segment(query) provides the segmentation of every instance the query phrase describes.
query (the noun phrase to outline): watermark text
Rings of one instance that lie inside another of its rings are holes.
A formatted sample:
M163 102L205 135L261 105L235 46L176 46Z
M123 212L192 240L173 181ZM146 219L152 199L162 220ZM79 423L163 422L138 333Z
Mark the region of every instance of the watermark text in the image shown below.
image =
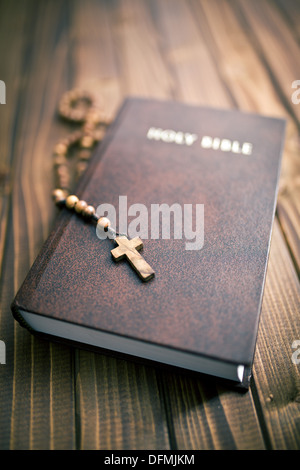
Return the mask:
M118 221L118 232L126 234L130 238L140 237L142 239L185 239L185 250L198 250L202 249L204 242L204 204L184 204L183 206L178 203L173 203L171 206L165 203L159 204L151 204L150 211L146 205L138 203L133 204L128 207L127 196L119 196ZM96 212L99 217L105 216L110 220L112 227L117 227L117 212L115 207L111 204L104 203L98 206ZM96 233L99 239L114 238L110 232L105 232L97 226Z
M294 340L292 344L292 349L296 349L293 353L291 357L292 361L292 363L296 365L300 364L300 339L298 340Z
M6 364L6 346L4 341L0 340L0 364Z
M300 80L294 80L292 83L292 88L297 90L293 92L291 97L292 103L296 105L300 103Z
M6 86L4 81L2 80L0 80L0 104L6 104Z

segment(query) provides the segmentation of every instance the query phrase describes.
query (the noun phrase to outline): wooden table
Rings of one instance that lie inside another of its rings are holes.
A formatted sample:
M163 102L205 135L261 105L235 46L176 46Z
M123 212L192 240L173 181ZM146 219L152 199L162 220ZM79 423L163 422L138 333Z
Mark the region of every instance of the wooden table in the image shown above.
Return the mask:
M0 338L6 346L6 364L0 364L0 448L8 449L300 449L300 355L294 342L300 339L299 316L299 266L300 262L299 229L300 186L299 157L300 97L292 87L293 82L300 79L300 2L296 0L86 0L62 1L4 0L0 2L0 79L6 83L6 104L0 104L0 202L1 220L0 231L1 293ZM171 99L195 104L252 111L287 118L287 135L280 182L280 187L255 358L253 383L248 393L239 393L229 390L217 380L189 377L36 339L12 319L10 304L48 234L57 214L50 197L52 186L52 150L56 141L70 131L70 126L58 120L56 114L57 103L63 93L73 87L87 88L95 92L109 115L113 116L125 96L132 95Z

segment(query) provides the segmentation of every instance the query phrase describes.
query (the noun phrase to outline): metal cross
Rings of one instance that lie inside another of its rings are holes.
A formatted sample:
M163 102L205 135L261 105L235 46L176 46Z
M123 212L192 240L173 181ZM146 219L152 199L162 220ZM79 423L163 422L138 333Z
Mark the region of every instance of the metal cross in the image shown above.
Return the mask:
M137 250L140 250L143 246L142 240L138 237L134 238L130 240L123 236L116 236L115 240L118 246L110 251L115 261L118 261L122 259L126 258L134 269L138 274L143 281L147 281L153 278L155 274L153 270L140 254Z

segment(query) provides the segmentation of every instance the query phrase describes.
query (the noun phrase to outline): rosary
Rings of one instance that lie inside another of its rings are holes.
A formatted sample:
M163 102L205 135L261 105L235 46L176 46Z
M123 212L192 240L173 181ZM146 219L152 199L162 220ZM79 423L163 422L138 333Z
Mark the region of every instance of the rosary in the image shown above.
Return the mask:
M106 128L109 123L105 116L95 105L95 99L90 93L79 90L72 90L64 94L59 104L59 112L60 116L69 121L81 124L82 128L74 132L57 143L53 152L55 175L55 182L56 188L52 194L55 204L59 207L65 207L78 215L97 224L97 230L107 232L112 236L117 245L111 252L114 261L118 261L126 259L142 280L147 281L153 278L155 273L139 252L143 247L143 241L138 237L129 240L126 234L119 234L111 227L111 223L109 219L105 217L98 217L95 208L84 200L80 200L76 195L70 193L70 181L71 181L67 157L71 147L77 145L79 149L76 168L78 178L85 171L92 151L96 143L102 140ZM85 106L80 106L80 104L85 104Z

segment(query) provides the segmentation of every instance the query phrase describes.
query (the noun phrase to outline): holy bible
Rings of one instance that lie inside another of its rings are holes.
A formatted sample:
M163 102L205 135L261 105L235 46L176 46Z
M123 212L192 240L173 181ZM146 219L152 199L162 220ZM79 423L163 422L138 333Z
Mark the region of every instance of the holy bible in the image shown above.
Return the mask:
M285 120L231 110L211 109L174 102L150 100L141 98L128 98L124 102L106 136L93 155L92 159L74 194L96 207L98 216L108 216L118 232L141 239L143 246L135 244L132 249L138 248L142 259L154 270L149 282L143 282L124 257L116 262L112 252L117 246L116 241L103 232L101 237L94 225L63 207L56 225L42 249L13 302L12 309L15 319L32 332L54 340L65 341L77 347L94 348L98 351L130 358L224 378L244 388L249 387L259 321L276 201L285 128Z

